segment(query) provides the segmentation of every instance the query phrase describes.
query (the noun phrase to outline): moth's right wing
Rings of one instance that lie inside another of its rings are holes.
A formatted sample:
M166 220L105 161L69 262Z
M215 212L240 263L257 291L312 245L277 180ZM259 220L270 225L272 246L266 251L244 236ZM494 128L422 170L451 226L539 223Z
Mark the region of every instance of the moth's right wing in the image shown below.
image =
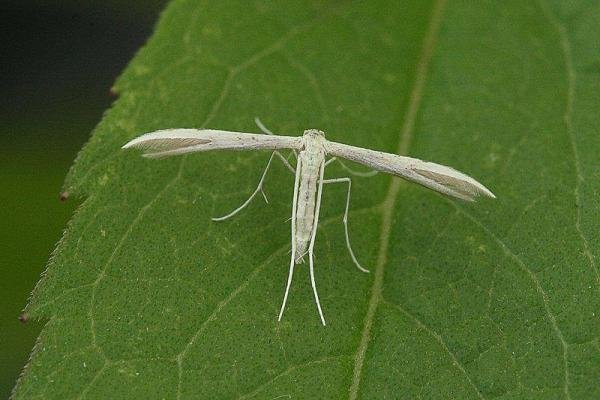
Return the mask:
M122 149L136 148L144 151L143 157L157 158L189 153L216 150L235 150L239 151L252 150L302 149L302 137L255 134L240 132L204 129L166 129L144 134L132 140L123 146Z
M494 194L483 185L469 176L449 167L434 163L408 157L351 146L335 142L327 142L327 154L357 162L374 169L401 177L446 195L473 202L477 196L482 195L488 197L495 198Z

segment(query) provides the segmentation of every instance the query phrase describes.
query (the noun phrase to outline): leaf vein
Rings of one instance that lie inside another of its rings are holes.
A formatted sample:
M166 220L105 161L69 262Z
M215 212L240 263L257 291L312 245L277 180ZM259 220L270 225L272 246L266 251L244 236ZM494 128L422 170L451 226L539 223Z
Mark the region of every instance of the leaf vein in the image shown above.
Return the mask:
M568 351L568 344L565 339L562 332L559 327L555 317L550 308L548 296L535 273L526 265L520 257L507 246L504 242L486 226L470 214L463 210L453 202L449 201L458 211L481 229L496 242L498 246L502 249L505 254L515 261L518 266L529 276L533 283L536 290L541 297L544 310L553 330L558 338L562 348L562 354L565 376L564 392L567 399L570 399L569 386Z
M446 343L441 335L425 324L415 316L407 311L400 305L392 302L384 298L381 301L391 306L391 308L411 319L417 326L425 331L435 339L438 343L450 357L453 365L455 365L463 374L472 388L475 390L479 398L485 400L485 397L474 383L466 369L455 356Z
M299 364L293 365L288 368L260 385L250 392L240 395L236 400L241 400L249 398L254 396L276 380L293 372L302 368L320 364L325 363L330 361L334 361L341 360L345 358L350 358L346 355L339 355L337 356L328 356L320 359L314 360Z
M314 94L321 109L322 114L326 121L330 121L330 116L327 108L324 95L320 85L319 81L313 71L310 70L307 66L295 59L291 55L285 54L286 58L288 62L291 66L299 71L306 79L313 90Z
M576 74L573 61L571 45L565 28L552 13L547 4L540 1L540 5L544 14L550 23L556 30L558 34L560 43L560 47L563 54L565 71L567 84L567 95L564 118L565 127L572 150L576 179L574 192L577 212L576 213L576 230L583 244L584 253L595 273L597 286L600 286L600 272L595 262L595 258L590 249L589 242L582 229L581 224L581 210L582 206L581 195L581 185L584 181L579 153L573 128L573 121L572 119L576 85Z
M352 381L349 390L349 400L357 399L367 350L370 341L374 318L382 297L384 272L387 261L387 254L391 235L391 231L394 213L394 208L398 195L401 181L397 179L392 179L389 190L383 203L382 214L382 222L380 240L380 244L372 289L359 345L356 352ZM420 105L429 65L432 55L437 35L443 16L446 0L437 0L433 7L430 22L423 39L423 44L417 65L414 86L411 92L408 106L400 133L400 139L397 151L398 154L407 154L413 135L416 115Z
M192 347L210 322L214 321L219 313L249 285L249 284L266 266L287 249L288 245L286 244L271 254L264 262L260 264L244 279L242 283L217 305L209 317L202 323L198 329L192 336L186 345L179 354L175 357L178 367L178 380L177 399L181 399L181 388L183 376L183 362Z

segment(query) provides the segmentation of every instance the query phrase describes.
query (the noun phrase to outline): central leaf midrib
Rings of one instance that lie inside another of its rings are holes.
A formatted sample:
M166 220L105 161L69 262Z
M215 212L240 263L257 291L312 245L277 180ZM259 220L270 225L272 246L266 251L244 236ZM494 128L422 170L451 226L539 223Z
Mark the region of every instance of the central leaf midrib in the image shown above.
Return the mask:
M349 400L357 399L367 349L370 341L372 325L377 309L382 297L384 271L387 263L387 256L391 233L391 228L394 215L394 207L402 181L398 179L392 179L390 186L382 205L382 224L380 238L380 246L375 271L375 275L369 300L360 342L356 352L353 376L349 392ZM447 0L437 0L433 6L430 21L424 36L421 50L416 67L415 78L399 137L399 143L397 149L397 154L406 155L409 150L412 139L416 115L420 105L429 64Z

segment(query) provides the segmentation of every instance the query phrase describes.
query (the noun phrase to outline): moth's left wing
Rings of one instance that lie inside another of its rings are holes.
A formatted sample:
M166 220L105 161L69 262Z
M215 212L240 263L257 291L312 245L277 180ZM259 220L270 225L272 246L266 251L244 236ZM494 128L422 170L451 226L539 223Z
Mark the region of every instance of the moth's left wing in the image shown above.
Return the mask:
M363 164L374 169L401 177L446 195L473 202L478 195L496 198L492 192L474 179L449 167L408 157L356 147L339 143L327 141L326 150L328 154Z
M302 137L297 137L259 134L207 129L166 129L145 134L136 138L126 144L121 148L136 148L144 150L143 157L158 158L193 152L199 152L215 150L235 150L239 151L254 150L300 149L302 145Z

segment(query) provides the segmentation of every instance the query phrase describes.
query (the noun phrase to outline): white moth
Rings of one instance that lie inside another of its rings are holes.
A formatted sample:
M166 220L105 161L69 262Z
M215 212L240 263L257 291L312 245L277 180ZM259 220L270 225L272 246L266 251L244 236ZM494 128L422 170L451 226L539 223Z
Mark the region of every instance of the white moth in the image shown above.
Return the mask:
M393 174L452 197L472 202L479 195L495 198L493 193L474 179L449 167L412 158L356 147L327 140L323 132L315 129L306 130L302 137L281 136L272 134L256 119L257 126L269 135L207 129L167 129L144 134L125 144L122 148L138 148L145 151L144 157L157 158L196 152L216 150L273 150L256 190L241 206L223 217L213 218L214 221L221 221L233 216L246 207L257 194L262 191L263 182L274 156L278 157L295 176L291 224L291 240L292 252L286 288L278 319L282 318L291 284L295 265L304 262L304 257L308 254L310 279L316 304L322 323L326 325L315 284L313 255L321 202L323 184L344 183L348 185L345 212L343 219L347 248L354 263L362 272L369 272L359 264L351 247L348 232L348 214L350 199L351 179L347 177L332 179L324 179L324 169L336 159L349 173L363 176L345 166L338 157L365 165L375 170ZM296 153L297 160L295 169L278 150L289 149ZM328 155L333 157L326 161Z

